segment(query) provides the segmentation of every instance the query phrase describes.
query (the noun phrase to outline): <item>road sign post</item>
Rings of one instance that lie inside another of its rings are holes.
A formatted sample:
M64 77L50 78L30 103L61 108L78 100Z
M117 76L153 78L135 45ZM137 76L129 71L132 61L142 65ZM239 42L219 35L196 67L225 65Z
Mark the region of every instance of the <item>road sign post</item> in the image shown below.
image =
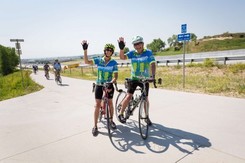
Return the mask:
M21 58L20 56L22 52L21 51L21 47L19 42L24 42L24 39L10 39L10 42L17 42L15 43L16 47L17 50L16 50L19 56L20 65L20 69L22 80L22 85L24 88L24 82L22 69Z
M187 24L182 24L181 27L181 34L178 34L178 41L183 41L183 90L185 87L185 60L186 46L185 48L186 41L189 41L191 36L191 35L190 33L186 33L187 31Z

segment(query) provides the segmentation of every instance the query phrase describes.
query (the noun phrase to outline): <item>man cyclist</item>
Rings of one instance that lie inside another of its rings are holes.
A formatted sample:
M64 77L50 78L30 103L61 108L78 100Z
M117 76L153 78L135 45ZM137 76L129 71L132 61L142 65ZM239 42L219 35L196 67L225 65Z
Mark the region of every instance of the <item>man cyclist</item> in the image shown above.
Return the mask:
M48 63L46 62L43 68L44 68L45 73L45 77L48 78L49 78L49 71L50 67Z
M87 52L88 44L86 40L83 40L81 44L82 44L84 52L84 58L85 64L93 64L97 65L98 73L97 72L97 77L95 91L95 99L96 105L95 103L94 118L94 126L92 130L93 137L98 135L98 129L97 125L99 113L100 107L101 109L101 104L103 93L103 84L107 82L110 82L115 83L118 77L118 71L117 62L111 58L111 57L114 52L115 48L113 44L106 44L104 47L104 55L101 59L101 57L94 58L91 60L88 59ZM108 100L110 112L111 117L106 117L110 119L110 126L112 129L116 129L116 125L113 120L113 116L114 112L113 103L114 88L112 84L109 89L110 89L110 91L108 95L109 100Z
M55 76L55 80L57 80L57 76L60 76L61 66L60 61L59 63L58 59L56 59L53 65Z
M33 67L33 71L35 75L38 70L38 66L36 65L31 66Z
M119 38L118 42L120 50L120 59L131 59L131 79L134 81L128 84L127 94L125 98L122 102L122 107L119 114L118 118L121 123L126 123L126 120L123 115L125 110L135 91L137 86L141 87L142 89L143 85L143 84L138 81L139 80L138 76L145 77L150 77L150 69L151 71L151 77L155 79L155 74L156 68L155 59L151 50L147 49L144 48L144 42L142 37L140 36L136 36L132 38L132 43L135 49L124 54L124 50L125 44L123 36ZM146 89L147 105L149 108L148 92L149 94L149 83L146 84ZM152 125L152 123L150 119L147 120L148 125Z

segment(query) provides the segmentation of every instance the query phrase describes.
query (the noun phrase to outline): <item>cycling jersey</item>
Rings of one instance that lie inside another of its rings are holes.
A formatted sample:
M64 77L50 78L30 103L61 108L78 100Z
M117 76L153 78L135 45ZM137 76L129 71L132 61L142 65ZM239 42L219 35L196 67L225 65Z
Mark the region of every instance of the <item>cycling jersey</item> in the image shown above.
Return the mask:
M104 84L106 82L110 82L112 79L113 73L119 72L118 71L117 63L116 61L112 59L106 64L105 61L104 57L102 58L100 58L96 57L98 58L93 58L93 60L92 60L95 65L97 65L98 69L97 78L96 83L99 84Z
M138 54L137 51L130 51L124 55L128 56L127 57L127 58L131 59L131 78L134 80L138 80L137 76L149 77L150 75L150 71L149 73L150 68L150 64L156 61L151 50L145 49L144 50L142 54Z
M58 71L61 70L61 66L59 62L55 63L54 64L54 69Z
M44 65L44 70L47 71L49 70L49 65L45 64L47 65Z

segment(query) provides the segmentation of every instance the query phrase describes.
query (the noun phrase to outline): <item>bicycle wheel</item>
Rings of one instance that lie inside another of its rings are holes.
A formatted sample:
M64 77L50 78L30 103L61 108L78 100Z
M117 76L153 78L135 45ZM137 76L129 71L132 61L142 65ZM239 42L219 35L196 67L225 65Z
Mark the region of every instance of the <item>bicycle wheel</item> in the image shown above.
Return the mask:
M110 124L110 119L111 119L109 107L109 106L107 102L105 103L106 107L105 105L106 109L107 122L108 136L111 137Z
M115 108L115 113L118 120L119 121L118 117L120 113L121 105L121 103L126 96L126 93L127 92L123 91L119 93L116 99Z
M62 84L62 80L60 76L59 75L58 80L59 84Z
M148 114L148 109L150 108L148 108L146 100L141 100L139 108L139 114L138 118L139 118L138 120L139 124L139 128L141 136L144 139L146 139L148 135L148 123L147 123L149 115Z

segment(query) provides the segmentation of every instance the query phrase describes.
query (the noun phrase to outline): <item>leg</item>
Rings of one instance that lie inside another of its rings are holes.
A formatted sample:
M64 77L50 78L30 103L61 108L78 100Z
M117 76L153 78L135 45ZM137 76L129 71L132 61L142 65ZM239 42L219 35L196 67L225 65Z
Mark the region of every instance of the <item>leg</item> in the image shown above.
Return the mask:
M98 134L97 122L98 122L99 113L101 106L102 96L103 94L102 87L96 86L95 91L95 99L96 105L95 103L94 118L94 126L92 130L92 132L93 136L97 136Z
M99 112L101 105L101 100L100 99L96 99L96 101L94 113L94 127L97 128L97 124L98 120Z

